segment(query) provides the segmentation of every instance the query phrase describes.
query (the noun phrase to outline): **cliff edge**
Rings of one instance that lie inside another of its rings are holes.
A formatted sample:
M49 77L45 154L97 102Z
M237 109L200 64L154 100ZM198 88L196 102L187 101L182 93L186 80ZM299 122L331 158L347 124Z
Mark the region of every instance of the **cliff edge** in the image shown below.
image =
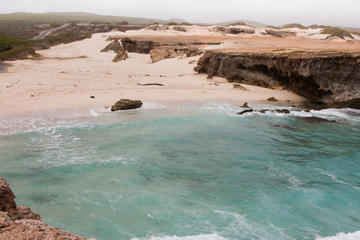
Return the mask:
M200 59L195 69L198 73L207 73L209 77L216 76L223 77L232 82L237 82L265 87L272 88L276 88L281 87L292 91L312 101L322 103L334 107L343 107L360 108L360 55L344 54L326 55L318 54L295 56L290 55L263 54L207 52Z

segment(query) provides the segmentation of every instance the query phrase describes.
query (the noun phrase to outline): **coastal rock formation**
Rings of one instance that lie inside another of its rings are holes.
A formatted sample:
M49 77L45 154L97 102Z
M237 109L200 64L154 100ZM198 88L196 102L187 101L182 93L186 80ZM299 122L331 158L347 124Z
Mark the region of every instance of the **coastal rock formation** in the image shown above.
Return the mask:
M143 103L139 100L122 99L118 101L111 107L111 111L127 110L140 108L141 107Z
M121 47L119 51L118 50L117 54L112 61L115 62L117 62L125 60L128 58L128 53L126 49L122 47Z
M160 44L152 41L148 41L134 40L126 37L121 39L122 44L127 51L130 52L145 54L149 54L151 50L155 48L160 46Z
M17 207L15 200L15 196L9 186L8 182L4 179L0 177L0 240L19 240L38 239L61 240L87 240L84 238L53 227L49 226L44 223L40 221L40 215L32 212L28 207L21 206Z
M200 73L206 73L210 76L217 76L226 78L229 82L236 82L250 84L265 87L277 87L281 86L309 99L311 101L324 103L336 107L345 107L360 108L360 56L355 55L343 54L328 56L315 55L307 56L288 56L264 54L218 53L220 52L208 52L202 57L201 57L195 70Z
M107 52L112 51L116 53L119 52L120 49L121 51L122 47L119 41L117 40L115 40L112 42L103 49L102 48L101 52Z

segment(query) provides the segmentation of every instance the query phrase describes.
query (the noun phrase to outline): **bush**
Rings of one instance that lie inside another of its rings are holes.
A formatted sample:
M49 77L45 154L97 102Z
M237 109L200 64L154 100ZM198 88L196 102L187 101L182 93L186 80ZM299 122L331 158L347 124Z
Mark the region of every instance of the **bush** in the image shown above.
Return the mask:
M171 21L173 22L168 22L167 25L178 25L178 23L176 22Z
M25 59L30 55L36 57L34 56L39 56L32 47L24 45L19 45L21 46L17 46L10 50L2 52L0 52L0 60L4 61L6 60L10 60Z
M334 27L326 27L322 30L321 34L329 34L329 37L338 37L342 39L345 39L345 37L350 37L348 38L354 39L354 37L348 32L340 28Z

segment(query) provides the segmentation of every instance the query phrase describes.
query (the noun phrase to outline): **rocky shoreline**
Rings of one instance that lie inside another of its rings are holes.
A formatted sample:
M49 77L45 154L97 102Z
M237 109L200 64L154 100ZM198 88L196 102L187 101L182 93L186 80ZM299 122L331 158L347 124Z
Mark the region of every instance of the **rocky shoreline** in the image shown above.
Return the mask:
M39 214L32 212L29 207L21 206L17 206L15 200L15 196L10 187L8 183L4 178L0 177L0 240L21 240L36 239L59 240L90 240L62 230L50 226L42 222Z
M200 59L195 69L198 73L206 73L210 78L214 76L224 77L230 82L236 82L260 86L270 88L281 88L290 90L310 100L306 107L315 109L332 107L341 108L341 107L360 108L360 93L358 90L360 87L360 56L349 54L324 55L304 55L300 56L265 54L229 53L212 52L206 52Z

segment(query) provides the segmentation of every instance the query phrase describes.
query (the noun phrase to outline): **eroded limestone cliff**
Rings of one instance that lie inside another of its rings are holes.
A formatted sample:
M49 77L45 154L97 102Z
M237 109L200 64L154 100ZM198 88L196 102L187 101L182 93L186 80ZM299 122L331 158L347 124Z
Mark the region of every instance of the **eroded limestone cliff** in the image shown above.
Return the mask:
M360 56L347 54L327 55L307 55L301 56L261 54L222 53L218 52L207 52L198 62L195 71L202 73L206 73L210 76L217 76L226 78L229 82L238 82L266 87L282 87L290 90L313 101L324 103L337 107L347 107L360 108Z

